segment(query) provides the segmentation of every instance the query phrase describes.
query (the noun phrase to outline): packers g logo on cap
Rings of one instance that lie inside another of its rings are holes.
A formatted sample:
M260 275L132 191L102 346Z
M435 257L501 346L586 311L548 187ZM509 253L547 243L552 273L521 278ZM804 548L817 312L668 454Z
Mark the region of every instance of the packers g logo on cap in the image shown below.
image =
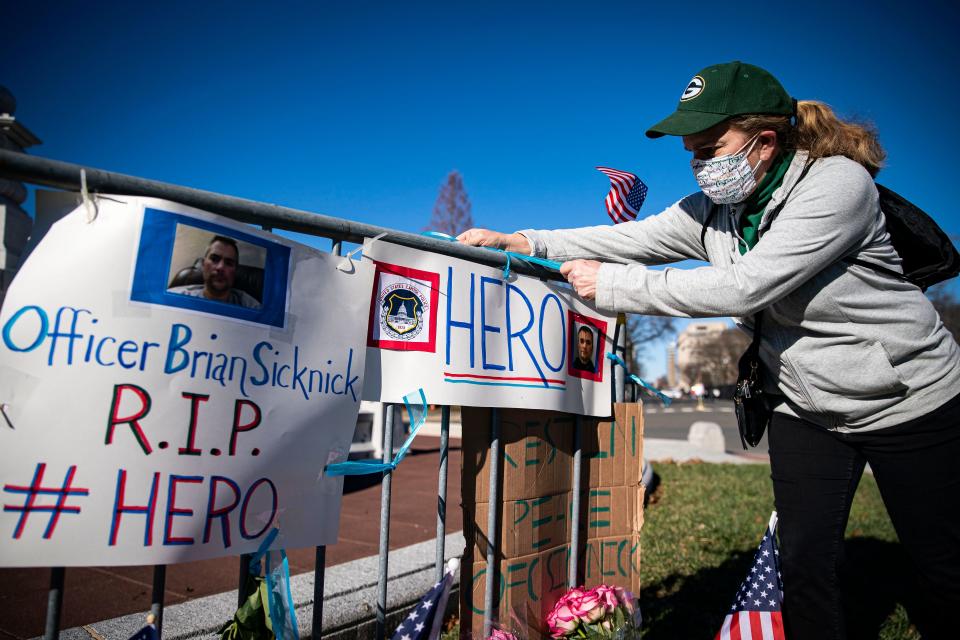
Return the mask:
M698 75L691 80L683 92L680 101L683 102L695 98L703 91L705 85L705 81L702 77Z

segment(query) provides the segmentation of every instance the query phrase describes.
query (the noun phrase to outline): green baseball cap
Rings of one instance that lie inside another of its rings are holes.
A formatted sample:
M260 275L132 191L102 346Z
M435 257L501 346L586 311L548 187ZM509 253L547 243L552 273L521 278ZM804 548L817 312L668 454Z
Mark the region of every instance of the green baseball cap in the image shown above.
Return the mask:
M683 91L676 111L646 131L646 136L652 138L668 135L685 136L703 131L735 115L750 114L770 114L790 116L794 114L794 101L779 82L767 71L759 67L738 61L708 66L694 76Z

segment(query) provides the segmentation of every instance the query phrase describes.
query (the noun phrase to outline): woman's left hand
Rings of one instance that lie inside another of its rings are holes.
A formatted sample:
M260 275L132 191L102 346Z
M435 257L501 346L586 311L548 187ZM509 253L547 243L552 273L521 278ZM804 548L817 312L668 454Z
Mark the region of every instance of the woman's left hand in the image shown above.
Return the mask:
M586 300L591 300L596 298L596 285L599 269L601 265L600 261L578 259L565 262L561 265L560 272L573 287L579 296Z

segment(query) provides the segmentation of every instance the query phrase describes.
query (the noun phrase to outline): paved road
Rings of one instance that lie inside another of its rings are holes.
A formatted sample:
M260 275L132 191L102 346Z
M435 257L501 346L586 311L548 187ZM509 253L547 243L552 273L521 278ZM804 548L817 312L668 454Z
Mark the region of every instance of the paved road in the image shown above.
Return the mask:
M736 424L732 400L705 401L702 410L698 409L697 404L691 401L675 401L668 407L664 407L654 399L644 401L644 415L645 419L644 432L646 437L655 438L686 439L691 424L698 421L714 422L720 425L723 431L727 450L733 452L743 452ZM757 448L749 450L753 453L767 453L766 434Z

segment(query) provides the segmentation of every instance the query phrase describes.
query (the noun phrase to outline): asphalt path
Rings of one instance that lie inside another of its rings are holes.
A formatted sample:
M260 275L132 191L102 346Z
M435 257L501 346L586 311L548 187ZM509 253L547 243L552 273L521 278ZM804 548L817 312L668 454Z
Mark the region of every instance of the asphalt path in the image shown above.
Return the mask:
M744 452L738 433L732 399L705 400L702 405L690 400L676 400L667 408L654 399L644 399L644 433L646 437L686 440L692 423L700 421L717 423L721 427L725 440L725 450L735 453ZM766 433L757 447L750 449L751 453L766 453L768 448Z

